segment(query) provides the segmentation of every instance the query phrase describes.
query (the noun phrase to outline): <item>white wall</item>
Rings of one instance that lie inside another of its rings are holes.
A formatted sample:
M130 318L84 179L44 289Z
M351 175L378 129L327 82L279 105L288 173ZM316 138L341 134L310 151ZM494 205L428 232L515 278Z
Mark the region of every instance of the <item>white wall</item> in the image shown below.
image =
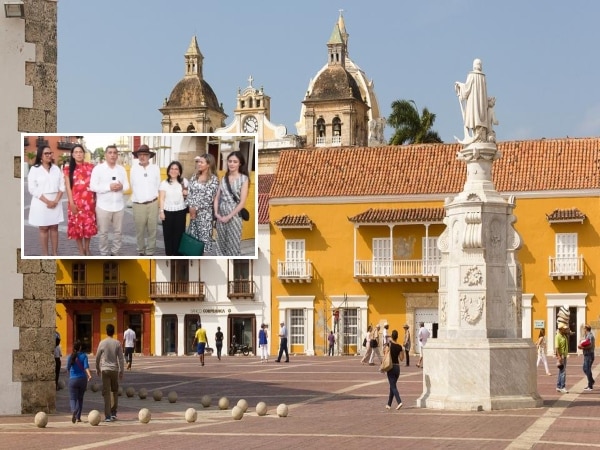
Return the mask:
M0 18L0 59L2 66L0 73L0 85L2 89L2 99L0 103L0 149L2 156L0 167L0 178L4 180L3 213L8 222L3 223L0 241L0 279L2 294L0 301L0 328L3 332L0 341L0 377L0 390L2 397L0 404L0 415L21 414L21 383L12 381L13 376L12 353L19 348L19 329L13 326L13 301L23 297L22 276L17 273L17 249L20 245L21 237L21 179L14 177L14 158L22 153L22 144L17 122L18 107L32 107L32 87L24 85L25 75L25 61L34 61L35 49L33 45L25 43L24 30L24 19L6 19L2 11Z

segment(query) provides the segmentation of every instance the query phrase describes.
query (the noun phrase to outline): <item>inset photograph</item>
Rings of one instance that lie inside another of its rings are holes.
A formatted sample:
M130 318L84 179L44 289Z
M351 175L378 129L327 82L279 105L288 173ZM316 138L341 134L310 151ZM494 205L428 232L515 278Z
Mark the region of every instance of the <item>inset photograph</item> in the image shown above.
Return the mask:
M257 150L256 135L182 133L140 134L83 133L68 135L22 133L22 257L26 259L63 258L161 258L174 259L236 257L251 259L257 258L256 232L257 228Z

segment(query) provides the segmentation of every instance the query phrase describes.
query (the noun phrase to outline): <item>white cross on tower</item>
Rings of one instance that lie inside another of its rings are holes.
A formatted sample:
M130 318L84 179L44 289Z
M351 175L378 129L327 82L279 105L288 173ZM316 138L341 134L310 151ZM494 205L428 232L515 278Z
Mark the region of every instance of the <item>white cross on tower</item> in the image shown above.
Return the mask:
M253 77L250 75L248 79L249 83L249 87L252 87Z

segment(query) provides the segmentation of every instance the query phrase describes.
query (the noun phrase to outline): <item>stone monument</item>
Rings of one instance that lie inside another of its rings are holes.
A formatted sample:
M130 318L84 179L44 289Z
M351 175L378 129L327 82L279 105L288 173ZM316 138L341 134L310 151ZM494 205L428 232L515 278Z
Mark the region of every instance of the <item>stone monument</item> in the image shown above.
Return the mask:
M539 407L543 402L537 391L536 351L532 341L521 337L521 315L522 275L516 252L522 245L520 236L514 228L514 198L504 199L496 192L492 179L492 164L502 155L498 152L492 125L497 123L493 111L488 108L487 86L480 59L476 59L466 82L454 84L462 109L465 128L465 138L459 141L463 146L456 157L466 163L467 176L463 191L453 198L446 199L445 230L437 241L442 254L439 278L439 326L437 338L429 340L424 351L423 393L417 400L417 407L436 409L459 410L491 410Z

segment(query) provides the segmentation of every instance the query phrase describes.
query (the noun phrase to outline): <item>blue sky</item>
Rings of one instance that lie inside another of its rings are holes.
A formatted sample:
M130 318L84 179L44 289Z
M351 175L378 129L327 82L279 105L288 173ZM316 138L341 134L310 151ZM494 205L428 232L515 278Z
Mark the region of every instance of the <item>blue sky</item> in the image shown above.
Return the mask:
M398 99L414 100L419 108L426 107L437 116L434 128L447 143L462 135L462 118L452 84L465 80L475 58L481 58L488 83L488 95L496 97L497 135L499 141L525 139L600 136L600 60L598 56L600 3L592 0L568 1L553 0L537 1L424 0L420 1L388 0L355 1L305 0L301 2L276 0L202 2L197 0L105 0L98 2L62 0L58 1L58 132L152 133L161 131L159 107L184 73L184 54L194 34L204 56L204 76L223 105L231 123L238 88L247 86L250 74L271 98L271 122L286 125L288 133L295 134L303 96L312 77L326 63L328 38L342 8L347 27L350 56L375 83L375 90L383 116L389 115L391 102ZM388 128L384 136L389 139L392 133Z

